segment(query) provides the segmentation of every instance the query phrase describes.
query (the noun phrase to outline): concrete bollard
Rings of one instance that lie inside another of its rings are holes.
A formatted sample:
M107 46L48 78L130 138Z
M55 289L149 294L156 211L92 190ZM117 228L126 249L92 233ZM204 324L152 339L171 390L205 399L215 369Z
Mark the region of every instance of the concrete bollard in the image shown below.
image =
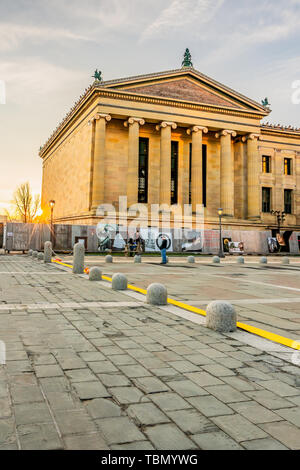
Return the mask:
M113 257L111 255L107 255L105 258L105 262L108 263L113 263Z
M126 290L127 288L128 283L127 278L124 274L118 273L117 273L113 275L112 280L112 289L117 291L120 290Z
M206 326L211 329L218 332L222 333L226 333L233 332L237 330L237 317L236 312L234 308L230 303L221 301L214 301L208 305L207 309Z
M147 303L154 305L167 305L167 290L165 286L161 284L157 283L153 283L148 287L147 292Z
M89 275L89 280L92 281L101 281L102 279L102 272L100 268L96 267L92 267L90 270Z
M44 245L44 263L51 263L52 257L52 243L50 241L46 241Z
M34 259L37 259L38 253L37 251L33 251L32 256Z
M262 265L269 263L268 262L268 261L267 257L261 257L260 262L258 262Z
M78 243L74 245L74 249L73 266L73 273L76 274L83 274L84 272L84 265L85 249L84 245L80 243Z
M28 252L28 256L32 256L33 252L33 251L31 248Z
M212 260L213 264L220 264L221 262L220 258L218 256L214 256Z
M44 253L40 252L39 251L37 258L38 260L43 261L44 259Z
M134 263L138 263L136 264L142 263L142 259L141 256L137 255L134 257Z
M289 265L290 263L290 261L288 257L284 257L282 260L282 265Z
M190 264L194 264L196 261L194 256L190 256L187 258L187 262Z
M240 264L245 264L245 260L244 257L240 256L237 258L237 263Z

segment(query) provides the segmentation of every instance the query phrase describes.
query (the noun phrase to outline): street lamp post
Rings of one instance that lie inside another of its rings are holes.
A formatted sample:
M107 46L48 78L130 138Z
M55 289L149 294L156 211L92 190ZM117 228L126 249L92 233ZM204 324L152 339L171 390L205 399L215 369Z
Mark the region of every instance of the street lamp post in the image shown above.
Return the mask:
M286 213L282 211L275 211L273 210L272 209L271 214L276 216L277 218L278 229L278 233L280 234L281 228L281 224L283 224L286 218Z
M218 211L219 219L219 232L220 236L219 241L219 257L221 258L225 258L223 246L222 233L222 221L223 209L220 208Z
M51 211L51 222L50 227L51 235L50 233L51 239L52 240L50 240L53 246L54 237L53 230L53 214L55 203L55 201L54 200L50 200L49 203Z

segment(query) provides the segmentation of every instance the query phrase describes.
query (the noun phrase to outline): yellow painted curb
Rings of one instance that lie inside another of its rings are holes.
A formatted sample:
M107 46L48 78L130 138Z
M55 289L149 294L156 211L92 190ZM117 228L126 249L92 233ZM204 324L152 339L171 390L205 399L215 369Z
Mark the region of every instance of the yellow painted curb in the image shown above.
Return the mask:
M286 346L292 349L300 350L300 342L266 331L256 327L239 322L237 322L237 327L248 332L282 345ZM191 312L199 315L206 316L206 311L198 308L170 298L167 299L168 304L170 304ZM145 295L147 294L147 290L132 285L128 285L128 289L129 289L142 294ZM52 262L71 268L74 266L66 264L56 260L52 260ZM112 283L112 278L106 276L102 276L102 279Z

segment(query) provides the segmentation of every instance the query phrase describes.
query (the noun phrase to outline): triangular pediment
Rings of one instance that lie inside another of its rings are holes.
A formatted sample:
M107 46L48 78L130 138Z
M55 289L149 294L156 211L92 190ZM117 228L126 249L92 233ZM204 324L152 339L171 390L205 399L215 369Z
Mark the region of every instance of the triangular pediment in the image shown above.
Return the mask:
M268 110L258 103L213 80L197 71L191 68L155 74L145 75L107 82L103 82L104 87L137 95L153 97L183 102L187 102L216 107L233 109L241 111L252 111L264 115L268 115Z

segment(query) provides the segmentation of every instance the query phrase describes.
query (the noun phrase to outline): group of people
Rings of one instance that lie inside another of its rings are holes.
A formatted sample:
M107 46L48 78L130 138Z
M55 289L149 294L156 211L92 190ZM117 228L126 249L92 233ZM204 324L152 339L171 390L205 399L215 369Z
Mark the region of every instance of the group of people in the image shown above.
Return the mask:
M140 254L144 251L145 247L145 243L139 232L136 232L135 236L128 239L128 243L127 244L129 251L129 256L131 257L135 255L133 254ZM161 252L162 260L160 264L162 265L166 265L167 263L167 254L166 256L168 243L166 236L162 235L161 240L160 246L159 247Z

